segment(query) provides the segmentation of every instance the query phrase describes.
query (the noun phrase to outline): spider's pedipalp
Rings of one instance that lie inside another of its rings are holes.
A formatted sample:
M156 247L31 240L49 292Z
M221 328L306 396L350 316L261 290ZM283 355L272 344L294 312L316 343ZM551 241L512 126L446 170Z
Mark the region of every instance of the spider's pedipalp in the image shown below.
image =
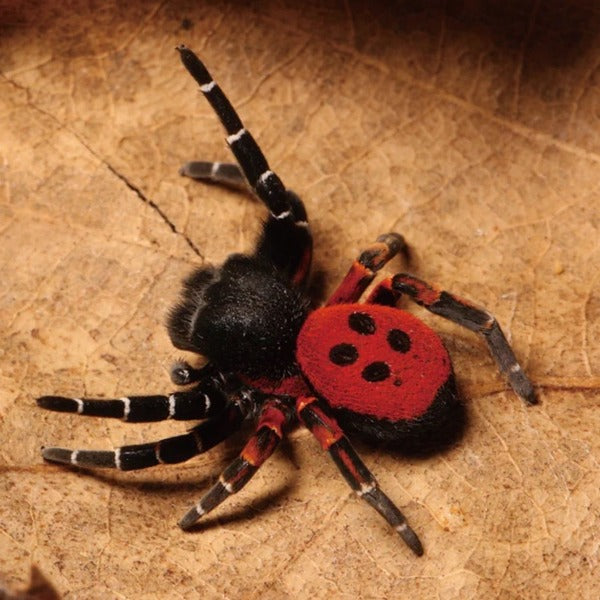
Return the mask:
M263 463L271 456L284 435L284 427L294 419L294 413L292 409L279 399L271 399L264 402L255 431L237 458L224 470L216 484L189 510L179 522L179 526L184 530L192 527L201 517L214 509L231 495L241 490L252 477Z
M228 379L213 365L209 363L199 368L194 367L184 360L181 359L174 362L170 368L170 377L172 382L176 385L183 386L201 382L202 391L215 389L220 390L225 389L228 384Z
M413 552L418 556L423 555L423 547L418 537L409 525L403 514L385 494L381 491L374 477L355 451L323 401L315 397L297 399L296 407L297 413L301 421L318 440L323 450L328 451L336 465L352 489L378 511L397 532Z
M182 360L178 360L171 365L169 373L172 382L176 385L182 386L197 382L201 380L203 375L202 369L197 369L193 367L187 362Z

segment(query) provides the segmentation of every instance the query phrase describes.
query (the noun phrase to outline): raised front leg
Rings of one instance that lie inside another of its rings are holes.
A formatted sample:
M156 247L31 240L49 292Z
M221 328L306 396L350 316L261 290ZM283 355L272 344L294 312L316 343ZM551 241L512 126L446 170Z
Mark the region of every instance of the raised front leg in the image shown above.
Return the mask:
M442 290L409 274L399 274L379 284L383 290L390 289L398 295L405 294L415 302L435 314L443 317L481 335L487 343L492 355L502 372L506 375L513 390L527 403L531 405L538 402L531 382L524 372L497 321L488 311L450 293ZM372 295L377 300L377 288Z
M227 142L239 165L239 170L234 165L199 161L187 163L182 167L182 173L197 178L240 187L244 179L252 191L259 197L269 210L270 214L256 248L256 255L264 258L274 265L297 285L303 284L308 274L312 255L312 239L304 206L300 198L285 186L280 178L270 167L259 146L250 132L246 129L239 116L224 93L200 60L192 51L184 46L178 46L178 50L185 67L199 85L200 89L216 113L227 133Z
M350 486L358 496L366 501L380 513L397 532L412 551L418 556L423 555L423 547L418 537L409 525L403 514L389 498L381 491L376 480L355 451L323 401L314 397L298 398L296 407L299 418L317 439L323 450L328 451L336 465Z

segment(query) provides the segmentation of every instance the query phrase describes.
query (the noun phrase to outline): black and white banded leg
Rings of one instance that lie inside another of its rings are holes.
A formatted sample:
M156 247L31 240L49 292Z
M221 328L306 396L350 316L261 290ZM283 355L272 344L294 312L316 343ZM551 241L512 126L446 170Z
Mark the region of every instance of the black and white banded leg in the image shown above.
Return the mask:
M191 161L183 164L179 171L180 174L197 180L219 184L237 189L248 190L248 184L244 175L239 166L235 164L229 163L202 161Z
M231 401L221 413L195 426L187 433L153 442L123 446L114 450L76 450L59 447L46 447L42 449L43 459L53 462L87 468L114 468L125 471L148 468L161 464L171 464L183 462L214 447L239 429L240 425L252 410L257 401L252 392L242 392L235 400Z
M241 120L231 104L219 86L214 80L204 65L194 53L182 44L177 49L180 53L183 64L199 85L202 92L212 106L227 132L227 142L236 158L250 186L267 206L275 218L283 219L293 216L288 195L285 187L277 175L270 169L265 157L250 132L245 129Z
M129 396L113 399L73 398L58 396L44 396L37 399L37 403L40 407L57 412L75 413L80 415L121 419L127 422L153 422L171 419L176 420L191 420L208 418L221 413L228 402L228 397L215 379L210 379L189 390L175 392L168 395L143 395Z
M312 256L312 239L304 206L300 198L285 186L279 177L270 167L263 153L250 132L246 129L231 103L200 60L191 50L182 45L178 47L182 62L197 83L223 125L227 133L227 142L249 186L268 208L270 215L261 238L257 246L256 254L267 259L297 284L303 284L307 276ZM194 161L182 166L182 174L238 187L240 173L229 164Z

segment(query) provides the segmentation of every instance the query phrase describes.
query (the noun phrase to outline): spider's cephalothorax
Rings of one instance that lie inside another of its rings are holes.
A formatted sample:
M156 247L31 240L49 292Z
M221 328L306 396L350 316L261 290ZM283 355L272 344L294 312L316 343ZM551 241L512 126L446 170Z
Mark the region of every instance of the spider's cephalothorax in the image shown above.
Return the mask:
M239 428L246 417L256 417L256 429L236 460L222 473L217 482L179 522L184 530L244 486L275 449L288 426L299 419L326 449L353 490L379 512L418 556L424 552L421 543L398 508L380 489L375 479L353 449L344 433L410 452L430 452L454 441L462 429L465 414L457 393L450 358L437 334L415 317L396 306L402 296L481 335L516 393L530 404L537 402L532 387L496 321L490 313L408 274L397 274L378 283L362 303L358 302L380 268L406 247L402 235L386 233L361 253L326 305L311 312L305 290L312 254L312 241L304 204L269 167L262 152L215 81L193 52L183 46L178 48L184 65L199 85L227 131L227 141L239 165L193 161L181 167L183 175L236 187L246 187L264 202L270 213L253 253L232 255L219 267L201 267L185 280L179 303L170 313L168 327L174 346L205 356L206 366L197 369L185 362L175 363L171 375L174 383L191 387L168 395L134 396L105 400L44 396L37 401L40 406L57 411L120 418L130 422L197 419L202 421L185 434L149 443L125 446L111 451L43 448L45 460L87 467L110 467L128 470L184 461L215 446Z
M308 305L305 298L272 264L257 256L233 255L218 269L200 269L185 281L182 302L171 311L168 327L173 345L203 355L223 372L276 379L291 375L294 371L296 338L306 317Z

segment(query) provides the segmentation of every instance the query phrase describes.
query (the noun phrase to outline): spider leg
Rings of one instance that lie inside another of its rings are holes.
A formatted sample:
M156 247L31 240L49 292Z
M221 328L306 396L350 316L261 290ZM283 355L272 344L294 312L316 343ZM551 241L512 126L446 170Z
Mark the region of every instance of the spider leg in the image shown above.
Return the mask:
M300 198L293 191L287 190L295 221L292 227L287 219L283 221L271 215L263 225L263 231L256 245L255 255L268 261L290 278L294 285L299 286L304 284L309 274L312 260L312 236L308 223L306 210Z
M198 57L189 49L182 45L177 47L183 64L199 85L202 92L205 96L224 126L228 135L227 142L236 158L250 186L267 206L275 217L279 219L294 218L286 188L276 174L272 172L262 152L253 137L244 127L243 123L227 98Z
M154 442L123 446L114 450L75 450L59 447L46 447L41 450L44 459L52 462L90 468L114 468L125 471L151 467L162 463L171 464L185 461L210 449L228 437L239 428L248 413L250 403L256 401L247 395L231 402L219 415L197 425L185 434L167 438Z
M231 495L241 490L252 477L258 469L272 454L283 436L283 428L294 419L294 411L279 399L272 398L266 401L262 408L255 432L236 459L224 470L216 484L184 515L179 524L182 529L186 530L193 526L201 517L214 509Z
M367 304L376 304L395 307L400 297L400 295L392 289L392 278L388 277L377 284L369 294L365 302Z
M250 187L269 209L270 215L256 249L256 255L267 259L297 284L303 283L308 273L312 255L312 239L304 206L299 197L285 187L278 175L271 170L265 157L250 132L246 129L232 105L201 61L191 50L182 45L177 48L186 68L199 85L227 132L227 141ZM183 166L184 175L201 172L201 178L226 183L239 182L240 173L231 169L229 165L213 166L221 163L191 162Z
M501 371L506 375L513 390L528 404L537 404L537 399L531 382L524 372L496 319L488 311L450 293L442 290L413 276L406 274L397 274L382 284L384 289L391 289L398 298L401 294L405 294L415 302L435 314L443 317L481 335L487 343L490 351ZM372 295L376 298L379 293L376 288Z
M200 368L195 368L186 361L182 360L177 360L171 365L170 372L171 381L176 385L182 386L202 381L203 379L210 378L217 382L226 383L223 375L210 363Z
M203 419L219 414L228 403L228 398L221 386L222 382L213 378L203 380L199 385L189 390L175 392L168 395L140 395L111 399L71 398L59 396L44 396L37 399L37 404L42 408L58 412L76 413L81 415L112 418L119 418L127 422L152 422L170 419L177 420L186 420Z
M248 184L244 175L240 168L237 164L216 162L198 161L191 161L184 164L179 171L180 174L197 180L215 183L217 184L242 190L248 190Z
M374 477L357 454L323 401L315 397L304 397L297 400L296 408L299 418L317 439L321 445L322 449L328 451L336 465L352 489L378 511L397 532L412 551L420 557L423 553L422 544L402 513L388 497L380 489Z
M399 234L392 232L378 237L375 243L366 248L354 262L341 283L329 299L327 305L356 302L374 278L377 271L381 268L399 252L407 253L407 246L403 237Z

